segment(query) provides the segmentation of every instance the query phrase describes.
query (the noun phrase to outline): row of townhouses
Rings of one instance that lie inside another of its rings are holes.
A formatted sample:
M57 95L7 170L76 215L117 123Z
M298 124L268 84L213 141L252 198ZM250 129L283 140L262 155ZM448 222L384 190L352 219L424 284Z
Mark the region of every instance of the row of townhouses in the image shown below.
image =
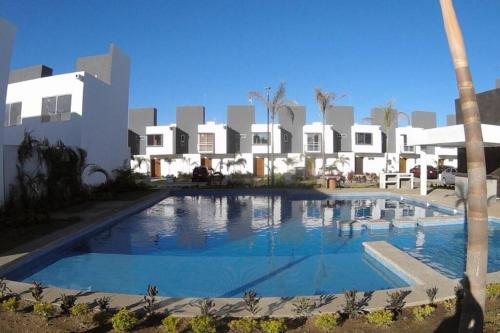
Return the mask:
M145 109L131 109L129 113L129 123L131 124L130 145L132 153L143 158L150 163L132 165L137 169L155 176L176 175L180 173L190 173L194 166L202 165L225 174L234 172L251 173L257 176L267 175L269 154L274 154L274 163L275 173L304 172L308 175L318 175L322 169L322 136L324 135L324 153L326 161L326 167L334 165L342 172L354 172L355 174L378 173L384 170L388 159L388 171L407 172L414 166L420 163L420 148L407 146L408 138L419 134L422 130L436 127L436 114L432 112L416 111L411 114L408 126L398 127L396 123L388 129L381 125L385 110L381 108L375 108L371 111L370 124L355 124L354 119L354 109L350 106L335 106L326 111L324 128L322 122L305 123L306 111L304 106L293 106L293 115L288 112L278 113L277 123L269 125L255 122L255 107L251 105L232 105L227 107L227 123L206 122L205 108L201 106L183 106L176 109L176 124L158 126L156 122L157 110L153 108ZM426 160L428 165L444 165L457 166L457 148L427 148ZM451 114L447 118L447 125L455 125L455 117ZM235 165L227 162L241 160ZM395 110L394 119L398 118Z

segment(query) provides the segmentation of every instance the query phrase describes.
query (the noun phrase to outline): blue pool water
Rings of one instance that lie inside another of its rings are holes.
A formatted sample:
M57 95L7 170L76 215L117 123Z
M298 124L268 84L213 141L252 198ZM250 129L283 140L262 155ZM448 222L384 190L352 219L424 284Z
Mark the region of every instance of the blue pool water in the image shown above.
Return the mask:
M185 297L237 297L250 288L265 296L282 296L338 293L346 289L370 290L406 286L405 282L364 253L362 241L385 240L451 277L459 277L463 271L465 235L463 225L388 230L341 232L337 227L337 220L390 218L415 215L422 216L445 215L450 212L430 207L415 205L386 197L350 198L339 200L307 200L312 198L298 198L255 196L185 196L167 198L149 209L134 215L56 255L50 255L25 269L12 273L10 278L29 282L37 280L49 285L77 289L125 293L143 294L148 284L157 285L161 295ZM490 246L489 270L500 270L500 250ZM498 244L500 233L493 223L490 227L490 244Z

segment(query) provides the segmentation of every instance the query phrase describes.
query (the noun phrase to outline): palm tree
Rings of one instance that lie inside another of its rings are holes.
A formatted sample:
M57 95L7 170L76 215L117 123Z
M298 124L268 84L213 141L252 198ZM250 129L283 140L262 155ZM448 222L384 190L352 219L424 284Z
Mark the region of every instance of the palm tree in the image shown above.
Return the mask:
M271 163L270 167L272 184L274 184L274 125L275 117L278 112L284 111L288 113L293 121L294 117L292 106L297 105L297 103L290 101L285 99L286 94L285 83L281 82L272 99L269 99L260 93L256 91L251 91L248 95L250 99L255 98L259 100L268 108L271 119L271 137L269 141L271 144L272 153L271 151Z
M315 97L321 113L322 115L322 173L323 181L325 181L325 171L326 166L325 153L325 122L326 112L329 108L333 107L333 102L336 98L336 94L333 92L328 92L322 91L319 87L315 89Z
M350 163L350 159L349 157L344 155L340 155L334 162L333 164L338 170L338 167L339 163L342 167L342 170L344 170L345 165L349 165Z
M287 157L284 162L287 167L287 172L290 171L291 167L297 163L297 160L296 159L291 157Z
M240 166L246 166L246 162L247 163L245 158L237 158L239 159L232 160L228 160L226 163L227 170L228 174L231 167Z
M460 324L460 332L482 332L482 325L485 312L485 295L488 249L488 227L485 159L479 110L462 35L453 5L452 0L440 0L443 19L451 55L454 65L459 93L460 103L464 124L468 181L467 230L468 234L467 241L467 253L465 279L470 281L470 291L465 288L464 301ZM481 312L473 305L476 301L479 305Z

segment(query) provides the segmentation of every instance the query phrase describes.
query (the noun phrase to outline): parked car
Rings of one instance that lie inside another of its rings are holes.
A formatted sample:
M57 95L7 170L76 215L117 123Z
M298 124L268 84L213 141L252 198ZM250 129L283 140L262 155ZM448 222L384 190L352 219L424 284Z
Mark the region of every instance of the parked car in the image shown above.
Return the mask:
M445 185L454 185L455 183L455 176L457 172L456 168L452 167L447 167L441 174L441 182Z
M445 170L448 168L454 168L453 166L445 165L439 165L437 169L438 169L438 174L440 174Z
M207 167L204 166L194 167L192 174L192 182L204 182L208 181L209 175L209 173Z
M436 179L438 178L438 174L437 169L429 165L427 167L427 178L430 179ZM420 165L417 165L410 169L410 174L411 172L414 176L415 177L420 178Z

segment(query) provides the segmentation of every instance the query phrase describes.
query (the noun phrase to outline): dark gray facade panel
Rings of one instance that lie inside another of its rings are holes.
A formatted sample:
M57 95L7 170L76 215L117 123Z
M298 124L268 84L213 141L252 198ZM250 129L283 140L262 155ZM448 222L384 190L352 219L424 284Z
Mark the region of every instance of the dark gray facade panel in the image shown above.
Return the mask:
M456 125L456 116L452 114L446 116L446 125L449 126Z
M435 128L437 124L436 119L436 113L434 112L422 111L414 111L411 115L411 123L413 127L426 129ZM427 153L430 154L434 154L435 152L435 147L428 147L427 149Z
M27 67L10 71L9 76L9 84L14 83L35 79L45 77L52 76L53 69L47 66L43 65L37 65L33 66Z
M354 122L354 110L352 106L334 106L333 108L329 108L326 112L325 119L326 124L333 127L334 135L333 141L334 152L349 152L352 150L351 145L351 129Z
M411 115L411 123L413 127L422 128L426 129L435 128L437 124L436 119L436 113L434 112L422 111L414 111Z
M255 121L255 107L252 105L231 105L227 107L228 144L228 153L252 153L252 139L251 126Z
M304 149L303 142L303 126L305 125L306 115L305 107L300 105L292 106L293 117L288 110L280 110L278 113L278 122L284 130L285 130L289 133L291 146L290 147L290 153L302 153Z
M281 129L281 133L280 137L281 143L281 152L282 154L291 153L292 151L292 133L291 133L285 129Z
M500 79L497 79L496 82L496 89L500 89Z
M144 155L146 152L146 126L157 126L157 109L152 107L150 108L143 108L129 109L128 117L129 139L129 146L131 150L132 155Z
M482 124L500 125L500 89L495 89L480 93L476 94ZM485 148L486 170L487 174L497 177L497 193L500 193L500 147L492 147L488 148ZM458 172L466 172L466 153L464 148L458 148ZM456 118L458 124L463 124L463 118L460 105L458 98L455 102Z
M205 123L205 110L204 106L180 106L176 108L176 123L178 131L178 135L176 135L176 147L180 149L176 151L179 154L194 154L198 153L198 125Z
M394 113L392 118L394 119L393 123L390 127L386 128L384 126L384 120L385 108L373 108L371 111L371 120L373 125L377 125L382 126L382 132L386 134L385 140L387 143L385 145L383 141L383 152L394 153L396 152L396 140L395 129L398 125L397 110L393 110Z

